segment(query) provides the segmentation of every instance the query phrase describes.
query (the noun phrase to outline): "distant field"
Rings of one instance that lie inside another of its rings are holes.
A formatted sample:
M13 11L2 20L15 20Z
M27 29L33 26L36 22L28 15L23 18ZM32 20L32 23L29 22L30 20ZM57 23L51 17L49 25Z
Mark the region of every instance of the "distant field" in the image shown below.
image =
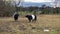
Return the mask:
M23 17L19 17L18 21L16 23L13 18L14 17L4 17L0 18L0 34L60 34L60 15L37 15L37 20L38 21L29 23L27 19L28 18ZM44 29L48 29L50 31L48 32L44 32Z

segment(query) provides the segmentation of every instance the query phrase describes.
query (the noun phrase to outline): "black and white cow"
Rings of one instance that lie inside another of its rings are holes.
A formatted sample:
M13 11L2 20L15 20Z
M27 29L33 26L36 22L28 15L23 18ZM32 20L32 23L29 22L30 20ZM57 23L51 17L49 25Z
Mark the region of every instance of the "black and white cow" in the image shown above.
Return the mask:
M18 19L19 14L18 13L14 13L14 15L13 16L15 21L19 20Z
M24 17L28 18L29 22L34 21L35 21L37 20L37 16L35 15L27 15Z

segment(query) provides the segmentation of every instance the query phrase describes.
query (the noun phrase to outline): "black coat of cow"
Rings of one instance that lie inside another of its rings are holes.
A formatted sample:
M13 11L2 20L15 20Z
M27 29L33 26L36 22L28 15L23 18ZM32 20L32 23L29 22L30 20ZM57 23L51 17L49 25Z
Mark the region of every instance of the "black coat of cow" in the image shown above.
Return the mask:
M38 16L34 15L35 18L33 19L32 15L27 15L24 17L28 18L29 22L34 21L38 20L37 19L37 17Z
M15 21L19 19L18 18L19 14L15 14L14 17L14 19Z

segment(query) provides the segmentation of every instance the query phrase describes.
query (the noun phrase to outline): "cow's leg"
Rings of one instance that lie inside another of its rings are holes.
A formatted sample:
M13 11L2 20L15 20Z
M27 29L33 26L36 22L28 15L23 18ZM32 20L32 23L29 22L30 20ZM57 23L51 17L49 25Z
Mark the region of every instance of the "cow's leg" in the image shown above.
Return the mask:
M29 20L30 23L31 21L31 19L27 19Z
M15 17L14 20L17 21L18 19L18 17Z

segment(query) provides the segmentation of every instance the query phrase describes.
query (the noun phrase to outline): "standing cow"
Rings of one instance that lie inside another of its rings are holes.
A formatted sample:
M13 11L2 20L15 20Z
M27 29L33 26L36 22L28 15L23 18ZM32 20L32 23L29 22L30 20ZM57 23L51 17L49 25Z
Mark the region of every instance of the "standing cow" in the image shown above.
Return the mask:
M24 17L28 18L29 22L34 21L35 21L37 20L37 16L35 15L27 15Z
M15 12L13 18L14 16L14 20L17 21L18 19L19 14Z

